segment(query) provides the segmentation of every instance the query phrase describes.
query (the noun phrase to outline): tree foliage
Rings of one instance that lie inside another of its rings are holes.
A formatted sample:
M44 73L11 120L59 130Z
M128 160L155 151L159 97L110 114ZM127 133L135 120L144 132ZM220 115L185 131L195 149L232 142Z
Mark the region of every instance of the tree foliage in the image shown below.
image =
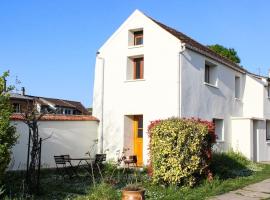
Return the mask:
M8 76L9 74L8 72L4 72L4 73L0 78L0 185L3 181L3 176L7 167L8 166L11 159L11 150L14 145L16 142L17 138L16 133L16 129L10 122L10 118L12 114L13 109L11 104L10 103L9 96L8 92L13 88L11 87L6 88L5 80Z
M211 149L215 139L213 123L200 120L171 118L170 119L154 121L149 126L148 132L150 137L150 161L152 169L152 177L154 182L164 184L172 184L193 186L197 181L199 177L206 176L210 176L209 166L211 159Z
M240 64L241 61L238 55L237 54L236 50L233 48L227 48L221 45L217 44L213 45L208 45L208 49L209 48L220 55L227 58L233 62L239 64Z

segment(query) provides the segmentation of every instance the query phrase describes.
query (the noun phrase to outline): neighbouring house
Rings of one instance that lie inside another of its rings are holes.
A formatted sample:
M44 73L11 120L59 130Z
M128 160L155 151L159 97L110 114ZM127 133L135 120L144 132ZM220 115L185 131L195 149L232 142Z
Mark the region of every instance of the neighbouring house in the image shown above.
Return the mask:
M115 158L116 151L125 148L129 149L128 154L137 154L139 164L147 164L148 156L148 141L147 128L151 121L171 117L200 118L215 122L215 130L218 138L215 147L216 151L225 151L231 149L242 152L248 158L255 161L270 161L270 78L253 74L242 67L221 56L182 33L155 20L136 10L112 35L98 51L96 59L93 104L93 116L97 117L100 121L98 132L100 151L109 150L108 157Z
M99 122L98 119L90 115L85 107L79 102L53 98L40 97L28 95L25 95L25 90L23 89L21 94L15 93L10 93L10 100L14 108L14 112L11 118L12 122L16 127L17 132L19 136L17 144L13 148L12 161L9 168L11 170L22 170L26 169L26 164L28 141L29 133L28 126L23 121L23 116L26 109L34 105L38 111L45 114L39 122L39 134L41 138L46 139L42 144L41 165L44 168L55 167L54 155L64 155L69 154L70 156L79 158L87 156L89 155L84 154L90 150L93 157L96 152L97 131ZM47 114L51 111L55 111L54 114Z
M91 114L88 111L80 102L61 99L35 96L25 94L25 89L23 86L21 94L17 93L10 93L10 101L14 108L14 112L17 113L23 113L28 108L26 107L36 106L37 111L41 113L46 113L55 112L55 114L72 115L87 115Z

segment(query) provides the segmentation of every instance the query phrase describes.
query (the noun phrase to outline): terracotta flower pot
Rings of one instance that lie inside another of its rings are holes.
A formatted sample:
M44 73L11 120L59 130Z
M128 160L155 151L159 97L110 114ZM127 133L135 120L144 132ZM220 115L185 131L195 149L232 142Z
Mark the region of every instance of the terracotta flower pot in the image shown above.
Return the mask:
M142 189L135 191L131 191L123 189L122 192L122 200L145 200L145 191L146 190Z

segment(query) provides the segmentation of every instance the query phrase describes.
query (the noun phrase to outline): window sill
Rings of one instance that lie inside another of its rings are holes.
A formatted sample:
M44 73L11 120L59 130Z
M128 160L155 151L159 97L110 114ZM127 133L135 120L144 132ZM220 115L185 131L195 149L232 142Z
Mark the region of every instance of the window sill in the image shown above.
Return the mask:
M235 98L236 101L242 102L242 99L238 98Z
M223 140L216 140L216 143L225 143L225 141Z
M133 79L129 80L125 80L124 82L136 82L145 81L145 79Z
M145 45L131 45L133 46L128 46L128 49L141 48Z
M270 144L270 140L266 140L266 144Z
M204 86L205 85L218 89L219 88L215 85L209 84L211 83L204 82Z

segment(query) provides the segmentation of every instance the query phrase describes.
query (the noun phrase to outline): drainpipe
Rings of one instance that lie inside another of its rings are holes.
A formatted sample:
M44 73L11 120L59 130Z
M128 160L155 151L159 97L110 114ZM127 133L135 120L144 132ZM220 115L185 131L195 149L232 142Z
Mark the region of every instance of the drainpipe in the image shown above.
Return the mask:
M182 93L181 81L182 71L182 57L184 50L185 52L186 46L185 48L185 43L181 43L181 49L180 47L179 58L178 71L177 75L178 73L178 78L177 82L178 80L177 96L177 106L178 104L177 111L177 117L181 118L182 116L182 104L181 106L182 99L181 101Z
M98 52L96 53L97 59L103 60L102 61L102 75L101 79L102 77L101 84L102 82L101 91L101 118L100 120L101 132L99 140L100 142L100 150L99 148L100 153L103 153L103 145L104 139L103 141L104 129L104 74L105 60L104 58L100 56L100 52Z

